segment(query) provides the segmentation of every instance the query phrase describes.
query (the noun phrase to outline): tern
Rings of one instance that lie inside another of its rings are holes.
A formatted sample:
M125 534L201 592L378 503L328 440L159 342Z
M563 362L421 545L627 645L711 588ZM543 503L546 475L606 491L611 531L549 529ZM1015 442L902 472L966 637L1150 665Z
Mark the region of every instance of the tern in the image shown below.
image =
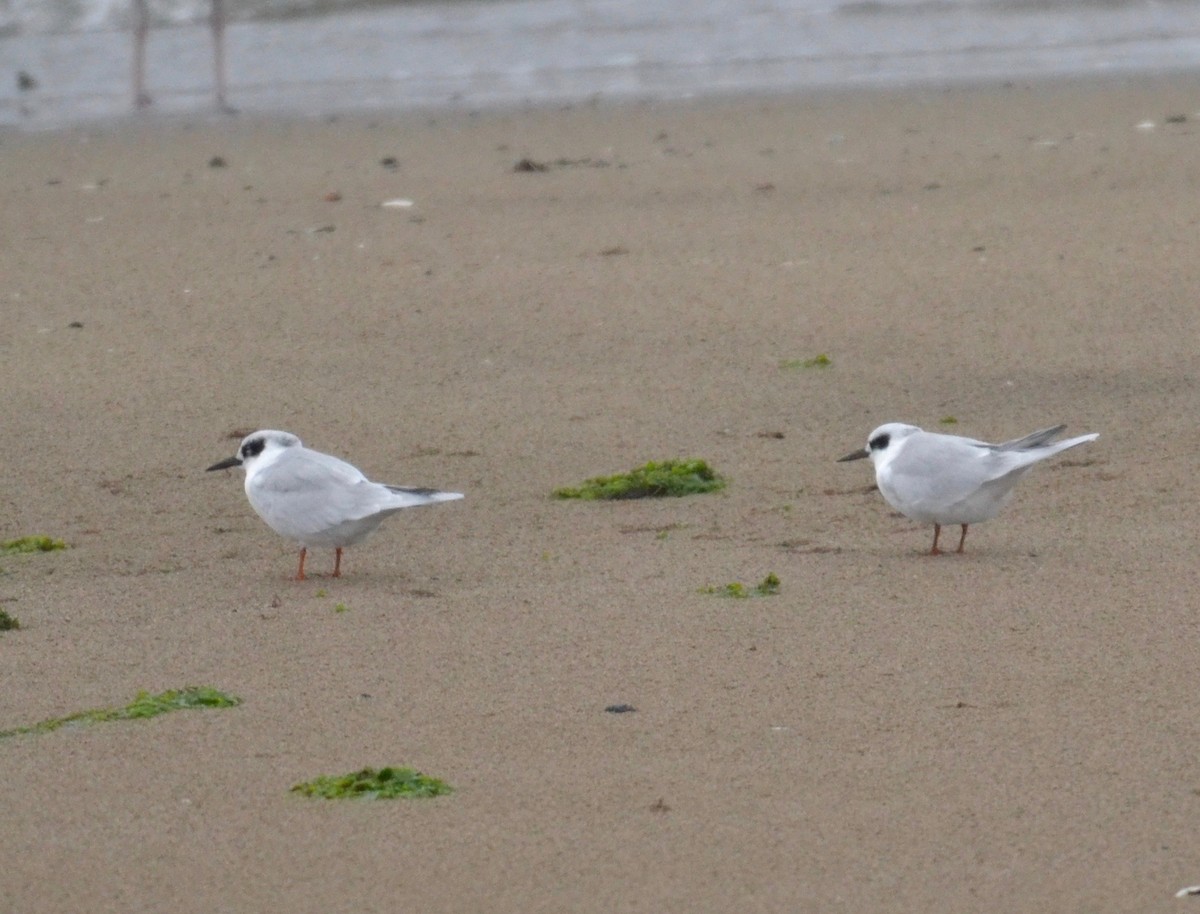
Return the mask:
M874 463L877 485L888 504L915 522L935 525L931 556L941 554L938 544L942 525L960 524L962 529L957 552L962 554L969 525L994 518L1010 498L1015 485L1032 466L1055 455L1098 438L1097 432L1059 441L1052 440L1067 427L1063 424L996 445L963 437L927 432L916 426L890 422L871 431L866 447L839 458L839 462L869 458Z
M339 458L304 447L297 435L277 430L259 430L243 438L235 455L206 468L210 471L240 467L245 470L245 491L252 508L276 532L301 544L297 580L305 580L305 560L308 547L334 547L336 556L333 577L339 577L343 548L361 542L389 516L402 509L461 499L463 494L428 488L393 486L370 482L360 470Z

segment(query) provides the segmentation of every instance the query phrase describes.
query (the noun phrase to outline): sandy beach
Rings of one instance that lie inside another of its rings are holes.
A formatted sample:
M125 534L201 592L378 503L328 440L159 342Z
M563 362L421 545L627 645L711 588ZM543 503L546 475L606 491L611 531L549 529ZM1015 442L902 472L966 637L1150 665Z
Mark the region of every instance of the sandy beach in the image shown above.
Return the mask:
M716 102L285 122L199 117L0 136L0 275L3 279L0 541L37 533L65 539L68 551L0 558L0 603L23 627L0 635L0 730L131 700L138 691L213 685L243 705L0 739L0 912L65 912L483 912L1135 912L1183 910L1175 890L1200 881L1196 559L1200 131L1194 79L1183 77L754 98ZM1062 422L1101 438L1033 471L1000 518L972 528L965 556L926 557L932 532L890 511L867 465L834 463L889 419L996 441ZM254 428L283 428L384 482L460 490L464 501L403 513L347 554L337 580L330 551L310 553L308 582L293 581L297 551L250 511L238 472L204 473ZM604 504L552 500L552 489L668 457L703 457L730 481L721 494ZM332 803L289 793L300 780L381 765L406 765L447 780L456 792L434 800ZM734 601L701 590L778 575L779 595Z

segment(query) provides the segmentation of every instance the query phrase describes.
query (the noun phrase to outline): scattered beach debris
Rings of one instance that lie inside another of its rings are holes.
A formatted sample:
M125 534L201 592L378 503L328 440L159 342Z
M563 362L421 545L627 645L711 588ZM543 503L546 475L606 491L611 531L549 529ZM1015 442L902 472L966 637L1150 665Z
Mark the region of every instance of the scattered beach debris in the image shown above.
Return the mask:
M133 479L131 474L126 474L124 477L103 479L98 482L97 486L112 495L117 496L128 494L128 482Z
M752 587L738 582L732 582L722 586L710 585L699 589L702 593L737 599L777 595L780 588L780 579L773 573L769 573L759 584Z
M382 207L393 208L410 208L415 205L413 200L405 198L396 198L385 201L380 204Z
M218 155L210 158L207 166L214 169L227 167L227 161L221 156Z
M367 768L341 776L320 776L310 781L294 785L290 791L307 796L328 799L371 799L430 798L452 793L453 789L442 780L429 776L410 768L398 767L385 767L380 769Z
M31 74L23 70L19 70L16 75L17 87L19 91L24 92L32 91L38 87L38 80Z
M68 328L77 329L83 329L84 325L81 321L75 320L77 321L72 321L68 324Z
M337 202L341 201L342 197L341 193L336 191L330 191L325 194L323 199L327 202Z
M1165 117L1165 123L1172 124L1177 124L1186 123L1187 119L1186 115L1182 114L1176 114Z
M177 690L170 690L154 695L141 690L131 703L122 708L88 710L22 727L0 731L0 739L19 735L54 731L70 724L88 724L108 721L145 719L173 711L188 709L233 707L241 704L241 699L228 695L210 687L192 686Z
M560 499L619 500L652 497L677 497L716 491L725 487L726 483L704 460L695 458L651 462L625 473L604 477L594 477L586 480L577 487L565 487L554 490L553 496Z
M542 162L538 162L528 158L521 158L513 167L513 171L518 173L525 172L543 172L549 170L549 165Z
M621 256L629 253L629 249L620 245L616 245L602 250L599 252L600 256L605 257Z
M686 525L675 522L663 525L629 525L620 527L619 532L623 534L650 533L654 533L657 540L666 540L673 531L683 529Z
M383 167L389 170L397 170L399 166L398 160L392 156L386 156L381 159L379 164Z
M576 159L570 159L561 157L551 162L540 161L529 158L523 158L514 165L512 171L520 173L544 172L554 169L576 167L606 168L612 166L611 162L605 159L594 159L590 157L584 157Z
M21 625L18 619L10 614L5 609L0 609L0 631L6 631L19 630Z
M948 415L943 417L939 420L939 424L944 425L954 425L958 423L957 418L952 415Z
M816 356L805 359L785 359L780 361L779 368L788 370L799 369L825 368L832 366L832 361L827 354L821 353Z
M1175 897L1180 898L1191 896L1200 896L1200 885L1194 885L1182 888L1175 893Z
M1147 120L1137 124L1135 129L1145 132L1153 131L1156 127L1155 121Z
M604 712L615 714L623 714L636 712L637 709L633 706L629 704L614 704L606 707Z

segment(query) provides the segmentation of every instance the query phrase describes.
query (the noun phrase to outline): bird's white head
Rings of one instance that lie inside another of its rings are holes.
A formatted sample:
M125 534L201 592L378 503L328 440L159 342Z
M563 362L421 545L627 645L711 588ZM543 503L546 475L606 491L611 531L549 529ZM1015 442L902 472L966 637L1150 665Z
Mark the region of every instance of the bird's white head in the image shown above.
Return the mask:
M289 448L301 446L300 438L290 433L277 430L259 430L248 435L241 441L236 455L206 468L210 471L241 466L246 472L248 478L277 459L279 455Z
M907 438L922 431L919 427L902 423L887 423L876 428L870 433L866 447L839 458L837 462L842 462L868 458L878 467L881 463L891 459L898 451L900 443Z

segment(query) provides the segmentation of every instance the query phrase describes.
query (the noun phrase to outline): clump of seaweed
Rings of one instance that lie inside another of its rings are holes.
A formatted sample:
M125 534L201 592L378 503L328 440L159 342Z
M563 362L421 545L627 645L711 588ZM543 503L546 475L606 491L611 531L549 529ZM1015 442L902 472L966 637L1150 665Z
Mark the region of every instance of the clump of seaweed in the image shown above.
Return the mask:
M8 555L55 551L69 548L64 541L45 536L26 536L0 543L0 554Z
M380 769L367 768L341 776L324 775L293 786L290 790L307 796L328 799L359 799L431 798L451 793L453 789L443 781L409 768L384 767Z
M723 586L712 585L701 588L700 592L730 598L745 598L778 595L780 587L780 579L773 573L769 573L763 581L753 587L737 582L729 583Z
M4 610L0 608L0 631L4 631L17 630L21 628L19 620Z
M210 687L187 687L179 690L170 690L157 694L140 691L131 703L122 708L88 710L22 727L0 731L0 738L33 733L50 732L71 724L88 724L107 721L144 719L177 710L200 708L232 707L241 704L241 699L228 695Z
M651 497L677 497L716 491L727 484L703 459L673 459L657 462L650 462L626 473L588 479L577 487L565 487L554 490L553 496L561 499L608 500L633 499Z

